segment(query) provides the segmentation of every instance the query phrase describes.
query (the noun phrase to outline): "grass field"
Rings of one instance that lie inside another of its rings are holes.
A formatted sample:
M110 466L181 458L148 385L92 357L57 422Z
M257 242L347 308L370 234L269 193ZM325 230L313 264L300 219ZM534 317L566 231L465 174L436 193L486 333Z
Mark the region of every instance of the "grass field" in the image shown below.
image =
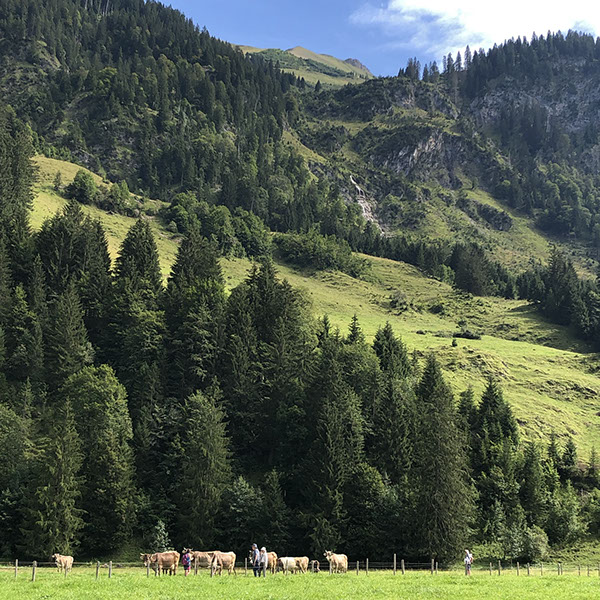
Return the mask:
M589 578L584 570L579 577L575 570L560 576L548 570L541 577L538 572L528 578L523 570L518 577L515 572L491 575L486 571L475 571L472 577L467 578L459 571L431 575L427 572L407 572L404 577L399 573L395 576L389 571L339 575L331 575L327 573L285 576L280 574L262 579L242 575L210 578L207 573L185 578L181 572L175 577L146 577L144 569L114 569L112 579L108 579L106 568L101 571L100 578L96 581L94 568L77 568L66 579L53 569L38 569L35 582L31 582L31 568L24 568L15 581L13 572L3 571L0 575L0 596L5 600L51 599L56 600L128 600L132 598L143 600L225 599L229 600L262 599L344 600L358 598L365 600L407 599L414 600L454 599L469 600L492 598L499 600L540 600L549 598L572 599L588 599L597 597L600 592L600 579L594 570Z

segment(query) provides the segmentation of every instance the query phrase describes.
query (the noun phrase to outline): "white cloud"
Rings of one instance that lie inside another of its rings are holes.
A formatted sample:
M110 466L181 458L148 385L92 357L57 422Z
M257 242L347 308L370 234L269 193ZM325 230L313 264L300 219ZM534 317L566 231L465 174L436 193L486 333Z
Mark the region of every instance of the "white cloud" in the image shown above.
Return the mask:
M366 4L351 15L350 19L353 24L378 28L386 35L388 47L400 47L437 56L463 48L468 44L472 49L487 48L511 38L520 36L529 38L533 32L545 35L547 31L561 31L565 33L570 29L584 30L589 33L600 35L600 6L589 0L564 0L560 2L553 0L504 0L500 2L487 2L483 0L461 0L455 3L447 0L388 0L387 4L377 6Z

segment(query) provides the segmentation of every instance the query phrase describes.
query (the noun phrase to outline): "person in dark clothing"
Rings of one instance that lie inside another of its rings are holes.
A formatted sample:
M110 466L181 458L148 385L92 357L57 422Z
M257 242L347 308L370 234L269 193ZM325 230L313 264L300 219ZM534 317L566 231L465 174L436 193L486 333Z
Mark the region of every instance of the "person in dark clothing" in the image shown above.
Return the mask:
M260 553L257 544L253 542L251 550L251 562L255 577L260 576Z

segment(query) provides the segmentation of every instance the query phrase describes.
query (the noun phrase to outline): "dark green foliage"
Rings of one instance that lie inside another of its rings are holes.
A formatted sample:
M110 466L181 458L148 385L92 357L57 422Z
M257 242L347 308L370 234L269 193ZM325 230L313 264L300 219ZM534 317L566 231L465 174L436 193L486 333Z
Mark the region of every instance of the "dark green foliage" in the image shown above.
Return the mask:
M321 236L316 229L312 228L307 234L278 234L275 238L275 243L279 252L284 259L300 266L318 270L331 269L342 271L354 277L362 277L368 273L368 266L366 262L353 254L347 242L338 240L335 236Z
M92 362L93 354L87 335L83 319L81 304L74 285L69 285L63 293L52 303L46 339L47 349L46 372L47 381L52 389L56 390L73 374Z
M459 429L451 391L444 380L439 365L433 356L429 356L422 376L416 390L418 418L414 470L417 479L415 487L415 498L417 531L421 532L422 538L419 543L424 556L433 556L447 562L456 558L468 538L473 509L473 495L467 479L467 455L464 439Z
M132 433L125 388L119 383L110 367L102 365L98 367L87 367L69 377L59 392L59 401L73 407L77 432L80 440L83 460L79 474L82 478L81 508L85 511L85 523L81 535L82 550L89 555L99 555L116 550L129 539L135 518L135 494L133 478L133 457L130 445Z
M35 452L32 459L32 471L27 483L27 492L24 502L21 546L24 552L29 556L49 556L55 552L66 554L72 554L79 544L79 534L84 524L82 510L79 505L82 483L79 474L83 458L80 438L77 433L73 408L69 401L58 403L47 411L44 416L47 430L37 441Z
M231 478L230 451L225 422L225 414L221 406L221 402L215 390L210 390L205 394L197 393L189 397L185 403L184 435L182 442L184 452L179 466L177 500L178 512L180 519L178 526L179 536L183 543L188 539L193 539L199 547L214 547L217 536L216 530L218 514L223 493Z
M97 187L91 173L80 169L76 174L72 183L66 187L65 191L68 198L77 200L79 202L85 204L94 204L97 198Z

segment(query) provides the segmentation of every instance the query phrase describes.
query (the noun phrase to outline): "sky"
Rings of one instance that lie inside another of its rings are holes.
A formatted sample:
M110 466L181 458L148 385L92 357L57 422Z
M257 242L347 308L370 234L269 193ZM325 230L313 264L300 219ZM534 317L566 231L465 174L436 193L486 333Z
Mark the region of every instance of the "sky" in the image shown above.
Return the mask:
M468 44L472 49L488 48L507 39L561 30L565 34L570 28L600 36L600 4L593 0L506 0L490 2L482 0L386 0L377 2L373 0L170 0L171 6L180 10L200 26L206 26L212 35L233 43L259 47L288 49L294 46L303 46L316 52L330 54L342 59L357 58L378 75L395 75L410 57L416 56L422 64L435 60L440 62L443 55L461 50Z

